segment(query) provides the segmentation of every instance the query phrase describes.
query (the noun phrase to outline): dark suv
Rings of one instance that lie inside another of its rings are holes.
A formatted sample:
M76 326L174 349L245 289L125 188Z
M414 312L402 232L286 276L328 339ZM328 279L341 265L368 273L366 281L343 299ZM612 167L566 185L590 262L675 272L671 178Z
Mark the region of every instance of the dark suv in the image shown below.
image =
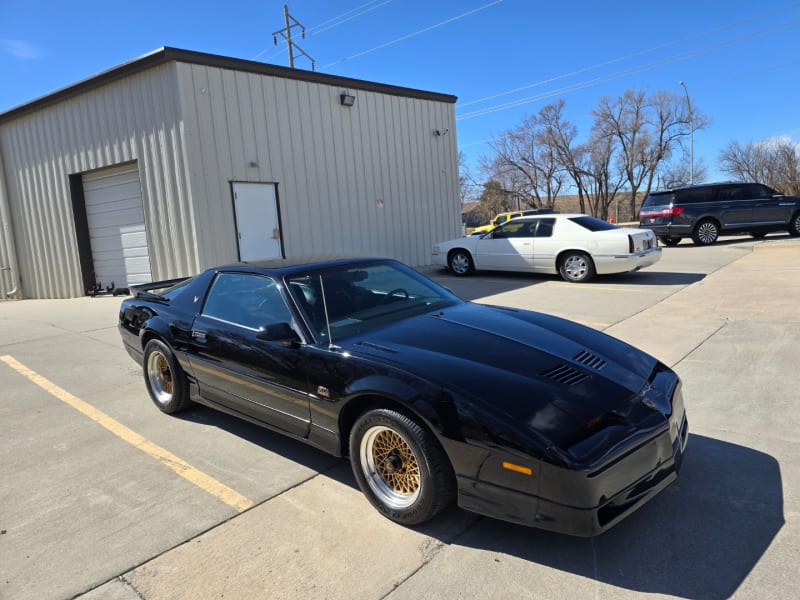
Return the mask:
M689 186L651 193L646 197L639 215L640 227L653 230L661 242L668 246L675 246L684 237L691 237L696 245L712 245L721 234L748 233L756 238L764 237L769 231L786 230L793 236L800 236L800 197L786 196L764 185L755 183L719 183Z

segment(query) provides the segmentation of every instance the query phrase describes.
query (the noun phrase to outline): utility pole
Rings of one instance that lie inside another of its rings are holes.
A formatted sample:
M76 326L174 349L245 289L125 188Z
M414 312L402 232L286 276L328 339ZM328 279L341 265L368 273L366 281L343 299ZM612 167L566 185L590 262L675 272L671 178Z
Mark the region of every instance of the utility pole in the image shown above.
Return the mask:
M690 124L690 185L693 185L694 159L694 147L693 138L694 124L692 108L688 90L684 81L680 81L678 84L684 88L688 108Z
M277 36L279 35L285 39L287 43L290 69L294 67L295 52L307 58L311 63L311 70L314 71L315 67L315 60L292 41L292 28L301 28L301 37L305 40L305 27L293 17L289 13L288 5L284 5L284 9L285 27L272 33L273 37L274 45L278 44Z

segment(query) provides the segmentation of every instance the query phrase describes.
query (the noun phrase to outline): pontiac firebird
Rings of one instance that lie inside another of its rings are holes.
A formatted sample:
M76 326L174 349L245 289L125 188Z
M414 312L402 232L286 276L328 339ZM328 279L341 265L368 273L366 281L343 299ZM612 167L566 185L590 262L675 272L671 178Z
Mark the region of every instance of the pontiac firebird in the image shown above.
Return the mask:
M590 328L546 314L467 302L403 264L389 259L338 258L325 260L281 260L213 268L193 277L138 286L120 307L119 327L126 350L143 368L145 385L155 405L165 413L176 413L195 401L301 440L336 456L348 456L360 489L381 514L402 525L422 524L455 501L464 509L507 521L579 536L599 535L636 510L676 479L689 438L679 376L658 360L629 345Z

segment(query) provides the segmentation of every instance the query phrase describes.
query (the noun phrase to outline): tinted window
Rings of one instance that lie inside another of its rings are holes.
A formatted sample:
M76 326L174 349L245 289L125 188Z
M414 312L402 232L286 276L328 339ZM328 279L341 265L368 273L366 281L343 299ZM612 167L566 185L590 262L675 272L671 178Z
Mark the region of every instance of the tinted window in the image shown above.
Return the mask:
M675 200L675 194L671 192L666 193L653 193L648 195L645 200L643 204L643 208L645 207L669 205Z
M397 263L380 263L351 266L293 277L287 281L289 291L306 319L315 337L320 341L328 341L328 321L330 329L330 341L336 341L421 314L447 307L460 302L456 296L409 268Z
M678 200L682 204L712 202L716 200L717 190L715 187L702 187L698 188L688 188L679 191L677 195Z
M213 282L203 309L204 315L253 329L257 329L268 324L282 322L291 322L292 316L285 304L276 283L268 277L243 273L219 273Z
M762 185L755 184L751 184L746 186L748 195L749 198L758 199L764 199L772 197L772 190Z
M750 186L724 186L719 189L717 198L721 201L733 201L746 200L752 198Z
M571 217L570 220L587 229L590 231L601 231L618 229L617 226L597 218L589 216L583 216L579 217Z
M527 221L509 221L493 232L491 237L495 239L528 237L532 237L531 223Z
M537 224L535 232L535 237L551 237L554 229L555 219L537 219Z

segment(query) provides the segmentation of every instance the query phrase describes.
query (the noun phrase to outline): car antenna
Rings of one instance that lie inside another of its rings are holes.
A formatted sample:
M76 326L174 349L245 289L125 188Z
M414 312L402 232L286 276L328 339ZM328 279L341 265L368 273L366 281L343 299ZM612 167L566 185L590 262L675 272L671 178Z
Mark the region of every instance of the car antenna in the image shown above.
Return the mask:
M319 275L320 287L320 291L322 296L323 304L323 308L329 343L329 349L331 349L335 346L333 342L327 305L323 279L321 274Z

